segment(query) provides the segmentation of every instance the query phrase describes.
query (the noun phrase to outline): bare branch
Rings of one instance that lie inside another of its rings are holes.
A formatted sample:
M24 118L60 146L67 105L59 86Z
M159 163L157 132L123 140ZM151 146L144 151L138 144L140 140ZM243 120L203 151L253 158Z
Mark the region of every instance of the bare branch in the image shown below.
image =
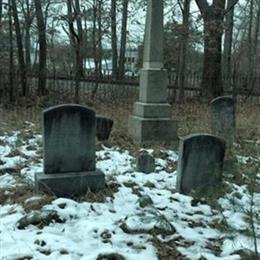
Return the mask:
M231 11L238 2L240 0L233 0L232 4L231 5L227 7L228 8L224 10L223 14L224 16Z

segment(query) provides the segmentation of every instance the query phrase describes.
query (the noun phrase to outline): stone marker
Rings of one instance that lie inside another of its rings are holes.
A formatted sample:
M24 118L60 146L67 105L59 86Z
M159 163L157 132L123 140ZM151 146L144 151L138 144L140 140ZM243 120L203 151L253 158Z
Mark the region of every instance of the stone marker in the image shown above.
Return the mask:
M230 97L226 96L222 96L217 98L216 98L211 101L211 122L212 132L213 134L221 137L225 140L228 147L232 146L235 140L235 109L234 100Z
M177 139L177 122L171 118L171 107L167 102L167 72L163 67L163 0L148 0L144 48L143 67L140 73L140 82L139 101L134 104L134 108L133 115L129 117L129 122L128 131L130 136L136 144L149 144L173 141Z
M79 105L70 104L68 105L62 105L51 107L43 112L43 127L44 131L43 135L44 157L44 173L35 173L36 190L53 193L59 196L72 196L86 193L89 189L94 191L103 188L105 184L104 174L100 170L96 170L95 163L95 111Z
M188 194L192 191L198 192L207 190L221 183L222 178L222 174L223 162L225 154L225 141L221 138L208 134L194 134L186 137L180 141L179 154L178 166L177 171L177 190L181 193Z
M103 141L108 140L113 126L113 120L105 117L97 116L96 119L96 135L99 141Z
M137 157L136 166L136 170L139 172L147 173L151 173L155 171L155 161L153 157L147 152L141 152Z

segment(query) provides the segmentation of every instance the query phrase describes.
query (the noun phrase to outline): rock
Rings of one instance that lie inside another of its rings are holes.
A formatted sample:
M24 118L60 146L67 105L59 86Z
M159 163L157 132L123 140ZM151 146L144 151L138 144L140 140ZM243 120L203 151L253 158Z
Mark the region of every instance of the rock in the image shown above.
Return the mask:
M158 220L155 225L154 228L155 233L157 233L163 235L171 235L176 233L176 230L174 226L168 221L164 215L162 215L158 217Z
M112 253L108 254L99 254L96 260L125 260L125 257L117 253Z
M31 225L35 225L40 227L41 228L48 225L53 222L61 223L63 222L60 218L56 211L52 210L47 210L49 211L42 211L44 212L38 211L33 211L21 218L17 223L18 230L19 229L25 229L27 226Z
M138 201L140 207L143 208L153 205L153 202L150 196L146 195L141 197L140 197Z

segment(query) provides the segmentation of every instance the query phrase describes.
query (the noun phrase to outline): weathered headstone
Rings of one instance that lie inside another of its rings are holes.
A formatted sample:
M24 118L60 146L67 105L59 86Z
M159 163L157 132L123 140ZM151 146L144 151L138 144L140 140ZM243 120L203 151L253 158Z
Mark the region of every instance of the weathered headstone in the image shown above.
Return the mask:
M134 109L133 114L129 118L129 124L128 128L129 134L135 143L142 144L149 144L173 141L177 139L177 122L171 118L171 107L167 102L167 72L163 67L163 0L147 0L147 12L144 49L143 66L142 70L140 72L140 82L139 101L134 104Z
M232 146L235 140L235 109L234 100L230 97L226 96L222 96L216 98L211 101L211 122L212 132L213 134L221 137L225 140L228 147Z
M99 141L103 141L108 140L113 126L113 120L105 117L97 116L96 119L96 134L97 138Z
M136 170L139 172L147 173L151 173L155 171L155 161L152 155L151 155L147 152L142 152L137 156L136 165Z
M96 169L95 164L95 111L79 105L70 104L68 105L62 105L51 107L43 112L43 127L44 131L43 135L44 151L44 173L35 173L36 190L53 193L59 196L72 196L86 193L89 189L94 191L103 188L105 183L104 175L101 171Z
M221 183L222 177L223 162L225 154L225 141L221 138L208 134L194 134L186 137L180 141L179 154L178 166L177 173L177 189L180 193L187 194L193 191L200 192L211 188Z

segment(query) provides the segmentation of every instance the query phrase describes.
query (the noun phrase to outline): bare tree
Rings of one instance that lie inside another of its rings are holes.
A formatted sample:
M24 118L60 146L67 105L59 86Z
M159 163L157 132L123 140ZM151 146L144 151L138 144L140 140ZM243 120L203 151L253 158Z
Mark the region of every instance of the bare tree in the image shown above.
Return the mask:
M254 4L254 0L250 0L250 7L249 16L248 33L248 55L249 59L248 70L248 75L250 75L252 74L253 66L253 48L252 43L253 43L252 39L253 25L253 14Z
M231 78L232 71L231 67L232 49L233 36L234 16L234 9L233 0L228 0L227 4L227 8L231 10L226 14L225 19L224 45L223 56L223 75L225 82L224 87L225 85L225 89L229 89L231 85L231 81L232 77Z
M211 5L205 0L195 0L198 6L202 15L204 23L204 58L203 63L202 84L202 88L204 96L210 97L214 97L218 96L223 95L222 70L222 63L221 65L222 57L222 42L223 26L224 16L230 9L238 0L234 0L232 5L227 9L225 9L225 0L213 0Z
M79 77L81 77L84 75L83 66L83 31L81 13L80 4L79 0L75 0L75 10L77 29L77 43L78 53L77 64Z
M8 11L9 29L9 101L12 102L14 101L14 66L13 41L13 30L12 23L13 25L12 16L12 7L11 0L8 0L8 4L9 6Z
M118 57L117 40L117 28L116 30L117 22L117 15L116 8L117 0L111 0L111 36L112 54L112 73L113 77L117 77L118 73Z
M27 97L28 95L27 77L26 72L26 68L24 58L23 43L22 39L22 35L20 27L20 20L19 22L17 7L16 2L17 1L13 0L9 3L12 5L12 13L14 21L15 30L16 34L17 50L18 56L19 70L21 81L22 91L22 95Z
M3 7L3 2L4 1L0 0L0 32L2 28L2 21Z
M33 10L34 6L32 4L31 5L29 0L25 0L25 1L20 1L20 5L23 13L24 19L25 40L24 42L25 48L25 60L27 72L30 70L31 66L31 54L30 56L31 50L31 34L30 32L34 17L35 14ZM24 7L24 3L22 2L25 2L25 6Z
M129 0L123 0L122 19L121 33L120 52L118 66L118 70L119 78L123 78L125 74L125 60L126 48L127 32L127 28L128 10L128 6Z
M36 15L38 31L39 45L39 63L38 74L39 72L38 79L38 95L41 96L45 94L46 88L47 67L47 52L46 31L46 27L44 18L43 14L41 1L35 0L34 0Z
M179 62L179 76L178 74L179 80L179 100L183 100L184 96L185 78L186 71L187 55L187 49L189 38L189 26L190 8L190 4L191 0L184 0L182 4L180 1L178 2L182 12L182 32L180 45Z
M98 28L97 33L97 46L98 52L97 50L98 68L98 76L99 78L102 74L102 52L103 54L102 45L102 12L103 0L98 0L97 5L97 24Z
M254 53L256 54L260 52L258 52L259 46L259 38L258 40L259 36L260 22L260 0L257 0L257 8L256 21L255 25L254 42ZM258 55L254 55L254 65L257 69L258 65L258 57L259 59Z

